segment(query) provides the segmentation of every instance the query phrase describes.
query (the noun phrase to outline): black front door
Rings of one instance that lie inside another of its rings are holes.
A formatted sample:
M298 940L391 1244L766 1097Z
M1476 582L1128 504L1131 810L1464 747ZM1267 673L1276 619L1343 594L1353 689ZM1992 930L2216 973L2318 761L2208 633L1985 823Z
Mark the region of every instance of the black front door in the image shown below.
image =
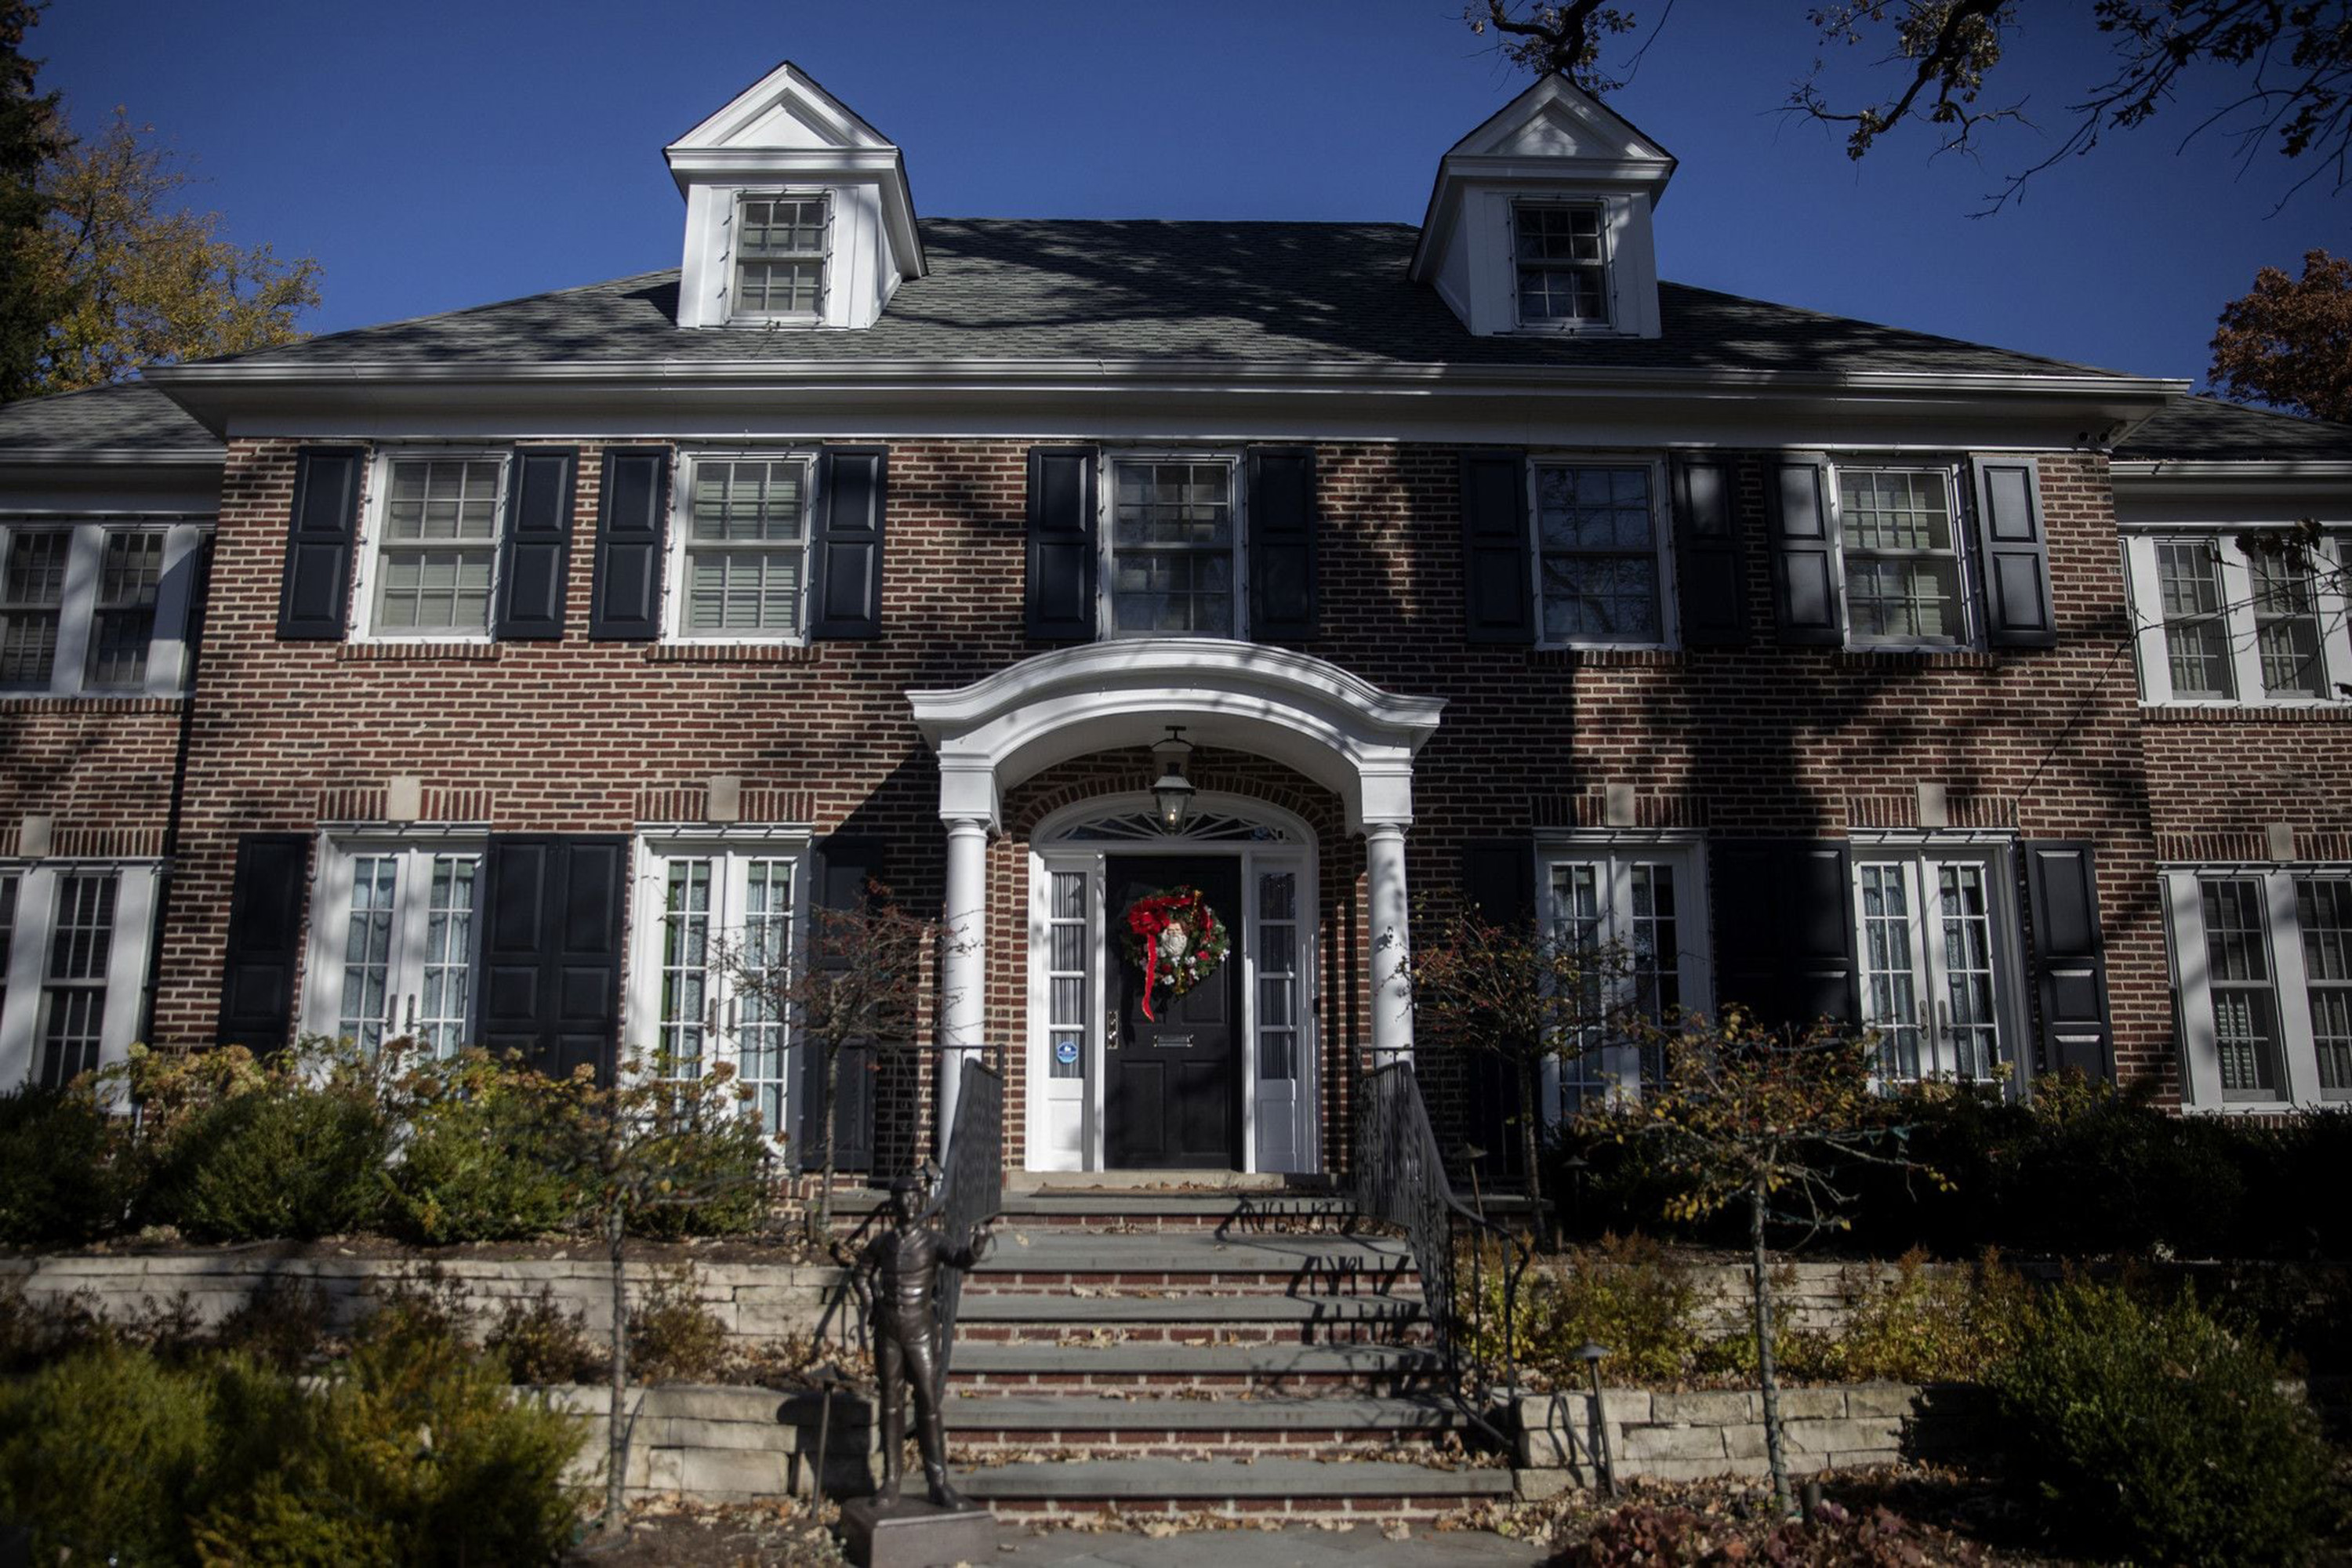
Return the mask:
M1113 1012L1107 1052L1106 1159L1111 1169L1239 1169L1240 1085L1236 1045L1242 1018L1242 942L1239 860L1232 858L1109 858L1106 866ZM1163 983L1153 991L1151 1019L1143 1015L1143 969L1128 955L1126 912L1135 900L1183 885L1198 888L1226 932L1230 946L1226 961L1183 996L1171 999Z

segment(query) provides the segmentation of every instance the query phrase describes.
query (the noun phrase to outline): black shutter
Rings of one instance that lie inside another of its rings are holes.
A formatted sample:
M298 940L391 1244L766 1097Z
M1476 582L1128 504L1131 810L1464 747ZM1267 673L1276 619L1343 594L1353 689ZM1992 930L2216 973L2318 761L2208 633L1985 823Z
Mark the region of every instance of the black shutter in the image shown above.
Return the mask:
M496 636L502 639L560 639L563 631L569 543L572 531L577 450L572 448L520 448L509 460L507 526L502 542Z
M2081 842L2028 841L2026 850L2042 1029L2043 1070L2053 1073L2074 1067L2095 1080L2113 1080L2115 1068L2107 978L2092 845Z
M1741 1005L1764 1027L1804 1027L1824 1016L1851 1024L1859 1015L1849 859L1846 845L1836 841L1733 840L1712 842L1708 847L1708 878L1715 925L1714 964L1717 1006Z
M667 447L607 447L603 454L600 506L594 555L590 637L620 640L655 640L660 635L660 597L668 492L670 453Z
M1535 852L1531 838L1507 838L1471 842L1464 848L1464 895L1487 923L1519 927L1536 919Z
M629 841L622 837L501 835L492 837L486 858L486 892L478 1038L492 1053L520 1053L527 1065L551 1076L567 1076L583 1064L609 1082L617 1056L622 942Z
M875 1159L875 1049L869 1043L844 1044L837 1057L837 1090L833 1108L835 1165L839 1170L872 1171ZM819 910L852 911L866 908L870 900L869 887L886 877L885 846L881 840L836 835L822 842L814 857L813 907ZM813 1047L801 1052L803 1065L797 1156L803 1170L822 1169L824 1132L817 1109L823 1088L823 1053ZM823 919L817 920L810 939L810 962L819 967L838 968L849 962L845 955L827 949Z
M304 447L297 455L293 500L283 576L278 633L279 640L341 640L346 635L352 568L362 479L367 457L364 447Z
M1744 569L1731 500L1732 472L1728 465L1714 458L1677 458L1674 468L1675 563L1681 615L1680 639L1685 647L1743 647L1748 639Z
M814 588L810 637L825 639L868 639L881 636L881 591L887 456L883 448L828 447L820 458L816 523L812 547Z
M1026 635L1037 640L1088 640L1096 632L1097 448L1084 447L1038 447L1028 450Z
M1249 451L1245 526L1248 535L1252 613L1249 633L1253 639L1309 641L1317 636L1317 518L1315 458L1312 447L1264 447Z
M1459 1068L1465 1102L1463 1126L1469 1142L1486 1152L1471 1163L1483 1181L1513 1181L1525 1178L1526 1162L1517 1127L1518 1089L1513 1059L1500 1053L1481 1050L1465 1053ZM1464 898L1486 922L1507 927L1528 926L1536 920L1535 847L1531 838L1474 841L1464 847Z
M1771 502L1773 531L1773 576L1779 641L1789 646L1834 646L1843 642L1843 622L1833 514L1829 501L1827 465L1819 459L1783 457L1770 463L1767 490Z
M258 1054L278 1048L289 1042L296 1009L295 981L309 879L310 836L301 834L249 834L239 837L235 866L216 1042L243 1045Z
M1995 647L2049 647L2056 643L2044 522L2035 460L2030 458L1982 457L1973 459L1975 500L1982 556L1988 643Z
M1526 501L1525 454L1513 450L1465 452L1461 463L1466 637L1473 643L1531 644L1535 639L1535 615L1530 565L1531 536Z

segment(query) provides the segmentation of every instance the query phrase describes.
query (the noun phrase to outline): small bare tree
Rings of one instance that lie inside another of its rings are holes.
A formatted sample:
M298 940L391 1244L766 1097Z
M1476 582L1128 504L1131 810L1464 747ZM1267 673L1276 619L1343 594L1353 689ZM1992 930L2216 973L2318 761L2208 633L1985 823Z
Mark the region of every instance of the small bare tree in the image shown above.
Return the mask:
M1515 1087L1518 1139L1541 1243L1549 1246L1550 1227L1544 1208L1540 1167L1538 1098L1544 1062L1576 1058L1610 1044L1616 1036L1613 998L1627 964L1620 948L1592 940L1571 925L1550 926L1533 920L1497 923L1473 908L1436 921L1416 919L1415 931L1429 933L1410 954L1408 979L1417 1024L1433 1043L1498 1061Z
M1905 1104L1881 1094L1874 1078L1878 1046L1874 1036L1852 1037L1825 1020L1801 1033L1765 1029L1735 1007L1716 1020L1688 1015L1671 1026L1635 1025L1664 1054L1664 1080L1633 1106L1594 1109L1580 1118L1580 1131L1621 1142L1646 1144L1657 1164L1681 1189L1666 1206L1666 1218L1692 1222L1744 1205L1751 1251L1754 1333L1769 1467L1776 1504L1785 1515L1790 1507L1774 1351L1776 1314L1767 1230L1796 1231L1799 1243L1849 1223L1842 1214L1851 1195L1838 1184L1841 1168L1871 1163L1905 1168L1940 1184L1943 1178L1907 1153Z

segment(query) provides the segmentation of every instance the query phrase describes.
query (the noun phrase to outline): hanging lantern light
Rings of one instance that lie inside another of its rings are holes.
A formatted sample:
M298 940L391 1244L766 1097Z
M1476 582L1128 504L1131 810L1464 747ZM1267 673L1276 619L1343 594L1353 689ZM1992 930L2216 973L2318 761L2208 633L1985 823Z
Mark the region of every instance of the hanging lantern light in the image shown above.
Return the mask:
M1152 787L1160 827L1163 833L1173 835L1181 832L1189 817L1195 790L1184 774L1184 763L1193 747L1181 738L1181 727L1171 726L1168 738L1153 744L1153 752L1162 771Z

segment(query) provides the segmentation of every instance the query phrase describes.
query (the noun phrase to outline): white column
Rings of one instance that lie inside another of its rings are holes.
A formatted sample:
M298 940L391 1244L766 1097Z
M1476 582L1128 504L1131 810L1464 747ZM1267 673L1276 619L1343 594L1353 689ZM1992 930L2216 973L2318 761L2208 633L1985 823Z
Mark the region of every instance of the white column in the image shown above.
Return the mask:
M1410 952L1408 899L1405 865L1405 824L1399 822L1367 823L1371 1026L1371 1045L1376 1067L1410 1058L1414 1042L1407 973Z
M982 941L987 898L988 824L980 818L951 818L947 821L948 847L942 941L940 1020L943 1048L938 1059L935 1136L938 1156L945 1163L967 1053L980 1049L984 1043L985 954Z

